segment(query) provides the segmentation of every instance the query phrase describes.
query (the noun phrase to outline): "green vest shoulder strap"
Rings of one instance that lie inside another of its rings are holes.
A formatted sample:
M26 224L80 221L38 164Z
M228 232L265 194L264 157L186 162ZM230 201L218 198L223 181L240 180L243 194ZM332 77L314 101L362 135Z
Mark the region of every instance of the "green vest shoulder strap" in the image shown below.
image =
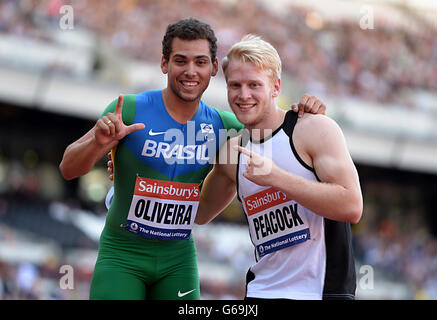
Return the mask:
M122 116L123 122L127 125L131 125L133 122L135 117L136 111L136 95L130 94L128 95L123 95L123 101ZM101 117L107 113L109 112L113 113L115 110L116 105L118 100L118 98L114 100L105 108L105 109L101 116Z
M242 130L244 127L238 120L234 114L230 112L221 110L217 110L218 113L223 123L225 129L227 130L231 129L235 129L236 133L237 134L231 134L231 136L234 136L238 134L240 130Z

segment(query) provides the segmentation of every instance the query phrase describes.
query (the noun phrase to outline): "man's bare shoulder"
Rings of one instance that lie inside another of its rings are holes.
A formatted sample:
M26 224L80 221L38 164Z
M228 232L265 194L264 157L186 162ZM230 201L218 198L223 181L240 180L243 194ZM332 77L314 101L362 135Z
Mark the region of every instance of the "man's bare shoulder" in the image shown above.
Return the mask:
M305 113L303 117L299 118L295 127L295 133L303 133L306 135L310 134L314 137L319 135L323 136L332 132L333 134L337 133L341 133L341 129L337 122L331 118L327 116L319 114L315 114Z
M297 125L306 126L338 126L338 125L335 120L325 115L319 114L317 114L305 113L302 117L298 119Z
M323 115L315 114L306 114L298 120L293 133L293 139L295 146L313 158L318 154L329 152L338 147L345 144L345 141L343 133L339 125L333 119Z

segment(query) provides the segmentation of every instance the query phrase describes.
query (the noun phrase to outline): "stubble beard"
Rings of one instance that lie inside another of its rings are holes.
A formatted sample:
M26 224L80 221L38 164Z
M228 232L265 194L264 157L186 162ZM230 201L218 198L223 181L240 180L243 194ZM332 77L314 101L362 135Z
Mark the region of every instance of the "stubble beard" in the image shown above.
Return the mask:
M195 97L188 97L183 95L182 90L179 90L176 88L171 83L170 87L171 91L181 100L185 102L194 102L201 99L202 96L206 88L202 89Z

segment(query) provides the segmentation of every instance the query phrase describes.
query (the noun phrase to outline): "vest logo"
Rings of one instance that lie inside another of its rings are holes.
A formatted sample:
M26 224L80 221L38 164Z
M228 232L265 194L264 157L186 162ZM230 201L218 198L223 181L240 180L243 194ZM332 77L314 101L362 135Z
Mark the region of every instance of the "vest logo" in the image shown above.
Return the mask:
M213 126L212 124L202 123L200 124L201 132L201 133L206 134L210 133L214 133Z
M210 133L214 134L213 124L201 123L201 130L198 131L196 136L196 127L194 121L188 121L185 129L170 128L170 129L163 131L164 130L155 131L152 129L149 130L149 136L151 137L159 135L163 135L163 141L155 140L152 138L145 140L144 145L141 152L141 156L159 158L163 158L166 163L171 164L177 163L180 164L194 164L198 163L202 165L210 161L210 156L213 157L215 153L216 149L215 141L200 144L199 142L204 141L204 131Z
M153 140L149 140L147 139L144 144L143 149L141 153L142 156L159 158L162 157L167 160L171 159L178 160L190 160L205 161L209 161L210 159L207 152L208 148L206 144L200 145L185 145L173 143L171 144L164 142L157 142Z
M154 132L153 129L150 129L149 131L149 135L152 136L165 134L166 133L165 131L159 132Z
M138 151L140 156L152 158L156 158L164 160L169 165L176 164L197 164L204 165L208 163L212 163L216 160L215 155L219 146L225 143L229 137L237 135L239 132L233 129L218 129L218 136L215 131L213 123L199 123L200 130L196 130L196 126L194 121L188 121L186 126L182 130L178 128L171 128L165 131L160 128L156 129L150 129L142 148L138 150L135 142L135 146L130 140L131 147ZM227 157L222 158L227 160Z

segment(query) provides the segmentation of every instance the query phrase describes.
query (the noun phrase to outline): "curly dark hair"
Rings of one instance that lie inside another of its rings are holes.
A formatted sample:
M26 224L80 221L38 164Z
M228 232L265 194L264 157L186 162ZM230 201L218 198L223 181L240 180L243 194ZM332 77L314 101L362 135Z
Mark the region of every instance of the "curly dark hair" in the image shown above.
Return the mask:
M172 49L172 42L174 38L179 38L183 40L193 40L204 39L208 40L211 54L211 60L215 62L217 51L217 39L210 25L193 18L186 18L188 19L183 19L175 23L168 25L166 32L162 41L162 53L165 59L168 63Z

